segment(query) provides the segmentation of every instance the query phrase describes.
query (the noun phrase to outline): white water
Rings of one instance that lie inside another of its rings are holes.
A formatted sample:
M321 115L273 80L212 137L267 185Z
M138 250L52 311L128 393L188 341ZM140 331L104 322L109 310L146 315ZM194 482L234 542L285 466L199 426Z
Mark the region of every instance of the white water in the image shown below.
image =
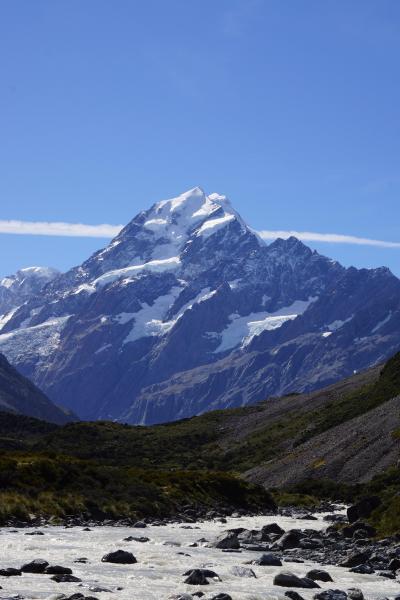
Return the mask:
M221 533L229 528L242 527L249 529L259 529L267 523L276 522L284 529L301 528L321 529L327 526L320 515L318 520L298 520L287 517L248 517L229 519L227 524L212 522L192 524L197 529L183 529L179 524L162 527L149 526L145 530L125 527L98 527L89 532L82 531L81 527L65 529L61 527L42 527L43 536L27 536L23 534L31 529L20 529L18 533L12 533L10 529L0 529L0 568L17 567L36 558L43 558L50 563L70 567L74 575L82 579L82 583L57 583L51 580L49 575L24 574L20 577L0 578L0 599L19 593L27 598L43 598L62 593L69 595L78 592L105 600L167 600L171 594L190 593L200 590L206 593L205 600L221 592L230 594L233 600L270 600L284 597L285 588L274 586L272 582L275 574L285 569L303 577L309 569L322 566L308 561L304 563L283 563L283 567L264 567L246 565L255 571L257 578L242 578L231 574L231 567L259 558L260 552L225 553L220 550L203 546L191 549L188 545L203 537L211 542ZM393 597L400 594L400 582L373 575L359 575L342 568L329 565L324 567L331 575L334 582L326 583L318 582L323 589L333 588L345 590L351 587L359 587L367 598ZM209 586L193 586L185 584L183 574L187 570L202 567L210 568L220 575L222 582L211 581ZM115 565L101 562L102 555L117 549L132 551L139 563L132 565ZM150 537L150 542L145 543L121 541L130 535ZM317 590L298 589L299 593L306 599L311 599ZM90 586L100 586L110 589L112 593L88 591ZM86 556L90 561L86 564L76 564L73 560ZM164 545L164 542L179 542L180 547ZM183 556L178 553L183 552L192 556Z

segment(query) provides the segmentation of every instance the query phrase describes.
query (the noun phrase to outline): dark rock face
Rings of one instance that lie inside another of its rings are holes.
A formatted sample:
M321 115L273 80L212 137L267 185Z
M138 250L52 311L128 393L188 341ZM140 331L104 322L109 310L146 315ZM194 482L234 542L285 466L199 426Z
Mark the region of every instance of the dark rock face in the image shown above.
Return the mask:
M20 569L13 568L9 567L10 568L0 569L0 576L6 577L17 576L21 576L22 573Z
M72 570L70 568L59 565L52 565L54 566L49 566L45 568L45 572L46 574L59 575L70 575L72 574Z
M259 559L254 562L260 566L281 566L282 564L281 560L275 555L271 553L264 553Z
M305 588L307 589L314 588L318 588L319 586L316 582L306 577L301 578L290 572L286 571L278 574L274 577L273 584L278 586L287 587Z
M188 577L185 579L184 583L191 585L208 585L209 583L204 573L201 569L196 569L192 571L191 571Z
M15 413L33 417L43 420L61 424L74 420L73 415L62 409L51 402L47 396L30 381L22 375L7 361L6 357L0 354L0 411Z
M254 403L269 396L319 388L383 360L400 347L400 281L385 269L365 270L347 269L309 249L297 239L278 240L267 246L251 231L222 195L205 195L198 187L173 200L161 202L136 216L106 248L97 252L80 266L52 279L38 292L32 292L22 305L15 299L12 312L5 315L0 333L0 351L47 393L53 401L67 406L84 419L108 418L135 423L158 423L194 415L212 409Z
M349 567L349 568L358 566L367 562L370 556L370 551L365 551L367 552L359 552L351 554L348 558L340 563L340 566L345 567Z
M103 562L115 563L120 564L133 564L137 562L137 561L133 554L129 552L121 550L117 550L107 554L103 556L102 561Z
M55 574L57 575L53 575L50 579L58 583L73 583L79 582L83 581L79 578L70 574Z
M217 540L215 544L215 548L226 549L240 549L240 543L237 536L234 532L231 532L226 534L222 534Z
M317 581L328 582L333 581L329 573L323 570L315 569L309 571L305 576L315 581Z
M36 559L26 564L21 567L21 571L25 573L44 573L49 564L48 562L42 559Z

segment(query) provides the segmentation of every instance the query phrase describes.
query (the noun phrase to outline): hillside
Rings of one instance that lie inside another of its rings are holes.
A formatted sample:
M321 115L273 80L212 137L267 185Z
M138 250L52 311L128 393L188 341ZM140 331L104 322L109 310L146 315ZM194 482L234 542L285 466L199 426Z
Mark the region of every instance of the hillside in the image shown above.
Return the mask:
M143 510L143 495L149 494L154 500L147 504L147 510L158 510L160 514L175 511L184 498L211 506L216 497L222 503L233 502L236 494L242 506L259 506L270 501L261 488L276 488L280 490L351 499L370 490L385 495L385 502L391 506L399 488L398 460L400 447L400 352L383 367L376 367L318 392L268 400L255 406L214 412L169 424L147 427L137 427L109 422L77 422L62 426L44 425L35 420L4 414L0 416L0 444L4 461L10 461L5 489L23 495L28 487L31 501L45 491L53 499L50 504L55 512L62 513L62 506L51 496L62 489L70 511L83 510L94 503L100 511L122 514ZM248 488L243 480L262 485ZM27 461L30 465L28 476L23 466ZM240 480L230 474L240 475Z
M70 421L74 418L71 412L62 409L54 404L30 381L21 375L17 370L12 367L4 356L0 354L0 410L25 415L52 422L61 424Z

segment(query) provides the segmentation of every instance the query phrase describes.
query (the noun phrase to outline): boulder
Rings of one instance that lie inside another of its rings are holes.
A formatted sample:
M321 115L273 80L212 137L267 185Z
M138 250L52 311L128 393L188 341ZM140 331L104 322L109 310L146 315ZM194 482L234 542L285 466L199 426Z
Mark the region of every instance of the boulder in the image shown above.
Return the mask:
M209 578L216 579L220 581L221 581L219 575L215 572L209 569L200 568L198 569L191 569L185 572L183 575L185 577L189 576L195 571L201 572L204 577Z
M347 595L350 600L364 600L364 596L362 591L358 588L349 588L347 591Z
M315 581L329 582L333 581L330 575L327 571L316 569L311 569L305 576Z
M294 548L300 547L300 541L303 535L299 530L290 530L282 535L276 542L279 548L284 550Z
M134 526L132 527L137 528L146 528L147 526L147 524L143 521L138 521L132 525Z
M14 568L6 568L4 569L0 569L0 576L8 577L15 576L21 576L22 573L20 569Z
M368 564L360 564L355 567L351 568L350 567L350 572L352 572L360 574L372 574L375 572L372 566Z
M58 583L71 582L81 582L82 580L77 577L70 574L56 574L49 578Z
M261 531L261 535L263 540L266 540L270 534L276 534L281 536L286 532L276 523L271 523L262 527Z
M369 559L371 555L371 552L366 551L364 552L359 552L350 554L345 560L339 563L339 566L351 568L366 563Z
M46 568L49 564L46 560L40 559L36 559L26 564L25 564L21 567L21 571L25 573L44 573L44 572Z
M256 578L256 575L252 569L246 567L240 566L233 566L231 569L231 573L235 576L245 578Z
M116 550L118 551L111 552L107 554L102 557L102 562L106 562L120 564L135 564L137 561L133 554L129 552L122 550Z
M185 579L184 583L191 585L208 585L209 583L208 579L206 577L201 569L194 569L194 570L190 572L189 576Z
M274 585L285 587L311 588L319 588L319 585L314 581L305 577L301 578L297 576L291 572L287 571L283 571L275 576L273 582Z
M256 564L260 566L282 566L282 562L281 562L280 558L272 553L264 553L260 558L253 562Z
M150 538L143 536L128 536L128 537L123 539L123 541L128 541L126 542L134 541L138 542L143 543L150 541Z
M58 565L52 565L54 566L50 566L46 567L44 572L47 574L58 575L68 574L72 574L72 570L70 568Z
M304 598L297 592L293 590L287 590L284 595L292 600L304 600Z
M313 596L314 600L347 600L347 593L341 590L335 589L327 589L329 590L325 590L318 593Z
M237 536L236 532L229 532L225 533L218 537L215 543L215 547L221 549L240 549L240 543Z
M397 571L399 568L400 570L400 559L398 558L394 558L389 562L388 567L388 569L392 571Z

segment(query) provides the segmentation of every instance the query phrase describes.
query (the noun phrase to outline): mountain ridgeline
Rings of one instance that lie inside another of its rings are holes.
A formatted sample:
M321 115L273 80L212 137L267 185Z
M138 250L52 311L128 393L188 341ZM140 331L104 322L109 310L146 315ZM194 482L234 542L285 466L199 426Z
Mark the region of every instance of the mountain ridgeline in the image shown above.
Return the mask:
M195 188L171 200L163 201L138 214L107 247L95 253L81 265L51 278L41 290L14 302L1 302L0 350L23 373L32 379L52 400L73 410L82 420L106 419L143 424L167 422L213 410L254 404L268 397L315 390L383 361L400 348L400 282L388 269L348 269L310 249L294 237L267 245L244 222L225 197Z
M53 404L33 383L19 373L15 368L10 365L5 357L0 354L0 411L4 411L36 418L55 423L62 424L74 420L74 416L71 412Z

